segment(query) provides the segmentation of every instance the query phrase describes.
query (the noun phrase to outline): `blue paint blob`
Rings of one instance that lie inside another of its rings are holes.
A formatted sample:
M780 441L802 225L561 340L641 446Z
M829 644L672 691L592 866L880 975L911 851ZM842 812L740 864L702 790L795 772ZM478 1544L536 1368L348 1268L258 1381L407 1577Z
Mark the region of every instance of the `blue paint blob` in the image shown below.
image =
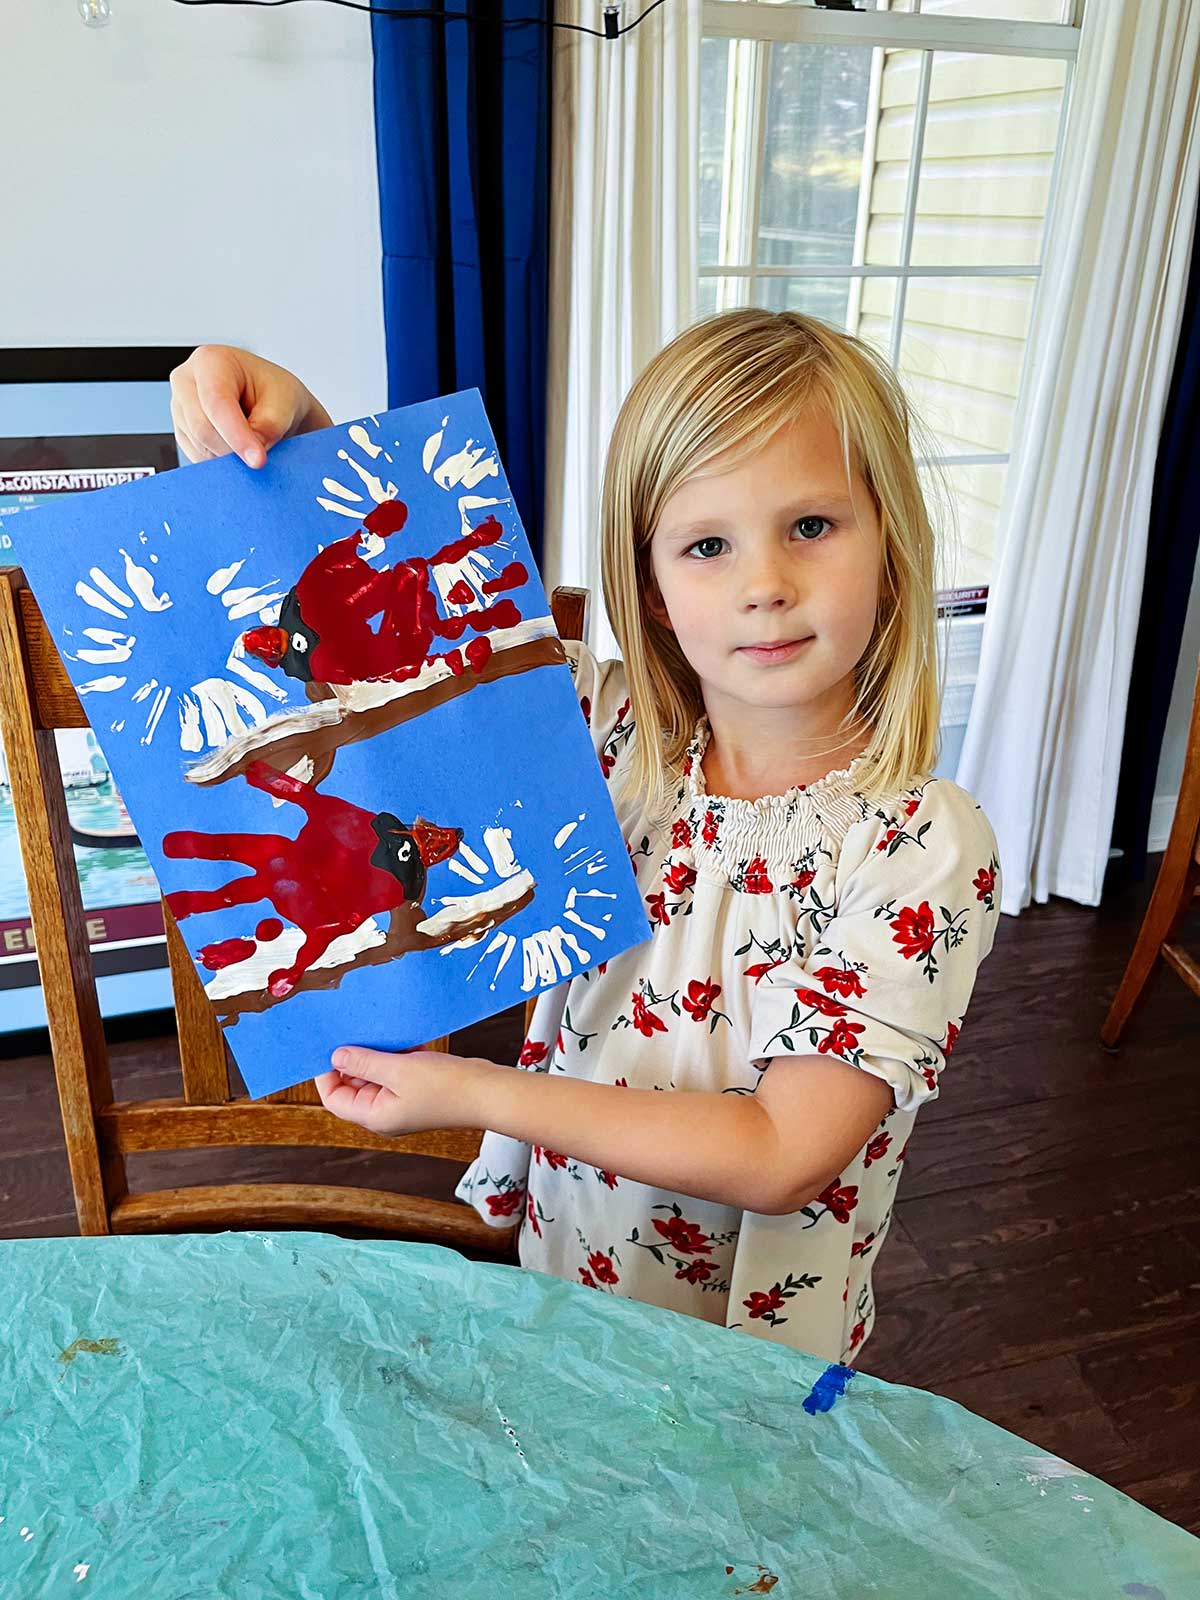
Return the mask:
M849 1382L855 1375L855 1369L834 1363L826 1368L802 1403L805 1411L811 1415L829 1411L844 1392Z
M1139 1583L1130 1583L1123 1586L1123 1593L1133 1600L1166 1600L1166 1597L1161 1589L1155 1585L1147 1585Z

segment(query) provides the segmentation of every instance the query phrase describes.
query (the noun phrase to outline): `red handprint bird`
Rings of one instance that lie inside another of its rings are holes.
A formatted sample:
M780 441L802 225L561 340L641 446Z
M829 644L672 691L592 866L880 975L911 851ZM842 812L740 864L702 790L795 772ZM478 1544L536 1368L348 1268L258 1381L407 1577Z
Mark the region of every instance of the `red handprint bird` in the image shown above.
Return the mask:
M509 598L456 617L440 617L429 579L430 567L459 561L472 550L499 542L504 531L495 517L490 517L427 559L409 555L385 570L377 570L359 555L360 532L340 540L315 555L281 604L279 625L252 628L241 636L245 649L266 664L302 681L344 685L368 681L404 681L414 677L428 664L442 659L457 677L469 667L478 674L493 653L485 632L518 625L522 616ZM365 530L387 540L406 526L408 508L398 500L384 501L364 518ZM458 640L468 628L477 635L462 649L431 654L435 638ZM515 563L495 582L495 588L517 586L528 574ZM475 598L468 585L462 584L468 598Z
M372 916L421 901L429 867L446 860L456 852L463 836L460 829L440 827L419 818L407 825L390 812L372 813L334 796L327 795L257 760L246 771L247 782L265 793L290 801L302 808L307 818L296 838L266 834L211 834L193 831L175 831L163 837L163 853L173 859L236 861L254 870L214 890L178 890L165 896L175 918L267 900L305 935L291 966L270 973L266 986L274 998L285 998L337 938L354 931ZM201 951L201 962L213 969L225 964L220 945Z

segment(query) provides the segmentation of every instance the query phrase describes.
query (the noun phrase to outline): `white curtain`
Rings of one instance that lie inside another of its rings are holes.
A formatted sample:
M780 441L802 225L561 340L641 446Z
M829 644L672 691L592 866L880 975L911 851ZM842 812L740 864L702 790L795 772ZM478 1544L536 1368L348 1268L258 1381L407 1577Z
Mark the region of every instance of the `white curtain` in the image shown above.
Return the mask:
M1181 318L1200 176L1200 6L1193 0L1088 0L1061 165L1058 201L1046 244L1041 287L1029 339L1031 357L1001 518L1002 542L988 609L978 680L957 776L983 807L997 832L1005 878L1002 910L1013 914L1054 894L1092 905L1099 903L1109 848L1139 606L1157 445Z
M696 274L696 208L701 0L669 0L616 42L556 31L553 69L550 291L547 403L546 542L544 572L547 588L564 582L592 591L590 642L602 656L616 653L600 590L598 517L604 454L621 399L644 364L693 318ZM599 27L600 6L567 0L556 8L557 20ZM626 0L621 21L628 24L641 8L643 0Z

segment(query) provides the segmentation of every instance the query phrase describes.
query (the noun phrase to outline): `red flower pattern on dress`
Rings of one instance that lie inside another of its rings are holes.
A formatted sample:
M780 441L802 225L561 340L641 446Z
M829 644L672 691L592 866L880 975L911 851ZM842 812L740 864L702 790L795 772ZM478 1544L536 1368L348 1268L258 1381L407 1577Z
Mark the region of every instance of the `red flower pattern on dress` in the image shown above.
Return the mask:
M818 1043L818 1053L828 1053L845 1050L854 1052L860 1048L857 1036L865 1032L865 1024L851 1022L843 1016L835 1019L828 1032Z
M678 818L672 823L671 849L680 849L689 847L692 842L691 828L687 819Z
M858 1185L842 1186L840 1175L816 1197L816 1203L825 1206L836 1221L843 1224L849 1222L851 1213L858 1204Z
M791 882L790 887L796 891L802 893L809 888L815 879L816 873L812 870L805 870L797 875Z
M862 998L866 992L858 972L852 969L825 967L815 971L814 977L820 981L827 992L831 994L838 994L845 998Z
M879 852L886 850L891 843L896 837L899 830L894 827L886 832L885 836L876 844L876 851Z
M519 1064L523 1067L528 1067L538 1064L546 1058L548 1051L546 1044L527 1040L523 1045L519 1058Z
M590 1271L586 1268L580 1266L579 1270L582 1284L593 1289L599 1288Z
M760 1318L783 1307L785 1303L780 1287L777 1283L768 1292L754 1291L743 1303L752 1319Z
M597 1251L589 1254L588 1265L597 1280L601 1283L613 1285L617 1284L619 1280L610 1256L604 1253Z
M797 1000L801 1004L824 1015L832 1017L842 1017L846 1015L846 1009L844 1005L831 999L826 995L810 989L802 989L797 991Z
M657 892L646 897L646 903L649 909L651 922L666 926L670 925L670 916L665 903L665 893Z
M947 1027L947 1038L943 1048L944 1055L948 1057L952 1052L958 1040L960 1033L960 1028L952 1022L948 1022Z
M617 1187L618 1180L616 1175L602 1169L596 1169L599 1179L611 1190Z
M901 1150L896 1158L898 1164L904 1162L907 1156L908 1150L908 1141Z
M535 1234L541 1239L542 1231L539 1220L536 1214L534 1197L532 1192L528 1192L526 1209L528 1222L532 1227Z
M923 1078L928 1088L932 1090L937 1087L937 1074L935 1068L929 1064L923 1064L920 1069Z
M707 1018L715 1000L722 991L721 986L709 980L692 980L681 1003L683 1008L696 1022L702 1022Z
M586 696L582 696L579 701L586 723L590 728L591 722L591 703L590 698Z
M660 1017L648 1008L641 993L633 993L632 998L632 1021L635 1028L646 1037L651 1037L657 1031L667 1032L667 1026Z
M501 1193L492 1194L485 1197L491 1215L496 1217L509 1216L520 1209L524 1196L524 1191L520 1186L515 1186Z
M697 1225L678 1216L673 1216L664 1221L657 1218L653 1219L654 1228L681 1254L688 1255L710 1254L713 1247L711 1239Z
M694 1258L676 1269L675 1277L693 1284L705 1282L717 1269L715 1263L699 1257Z
M860 1320L854 1326L851 1332L849 1348L852 1352L865 1336L865 1320Z
M864 1167L868 1167L875 1161L882 1160L891 1144L891 1135L887 1133L880 1133L873 1137L866 1147L864 1154Z
M909 800L905 806L905 814L909 817L913 816L919 808L921 803L920 797L916 797Z
M973 882L979 900L983 901L994 892L995 884L995 873L988 868L981 868Z
M935 939L934 915L928 902L922 902L919 908L904 907L897 918L889 924L894 931L894 942L901 946L901 953L905 959L927 955L932 951Z
M664 876L663 883L673 894L680 895L692 888L696 881L696 872L694 868L683 862L676 862Z
M704 844L711 849L715 844L718 836L719 822L714 811L710 809L706 811L701 834Z
M755 894L768 894L773 892L773 886L767 871L765 860L760 856L756 856L748 863L743 881L744 892Z
M764 976L778 967L786 964L788 957L755 964L744 970L744 976L752 978L757 985Z
M533 1151L535 1162L540 1165L543 1156L551 1170L565 1169L568 1163L568 1158L556 1151L535 1145Z

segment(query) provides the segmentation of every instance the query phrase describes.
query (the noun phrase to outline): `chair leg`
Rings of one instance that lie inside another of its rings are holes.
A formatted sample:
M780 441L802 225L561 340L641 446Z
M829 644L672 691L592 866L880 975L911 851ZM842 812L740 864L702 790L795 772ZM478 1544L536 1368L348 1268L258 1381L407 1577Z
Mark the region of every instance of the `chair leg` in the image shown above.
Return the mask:
M1172 940L1190 907L1200 873L1195 861L1168 855L1164 859L1130 959L1101 1031L1101 1042L1109 1049L1115 1048L1128 1021L1161 957L1162 944Z

